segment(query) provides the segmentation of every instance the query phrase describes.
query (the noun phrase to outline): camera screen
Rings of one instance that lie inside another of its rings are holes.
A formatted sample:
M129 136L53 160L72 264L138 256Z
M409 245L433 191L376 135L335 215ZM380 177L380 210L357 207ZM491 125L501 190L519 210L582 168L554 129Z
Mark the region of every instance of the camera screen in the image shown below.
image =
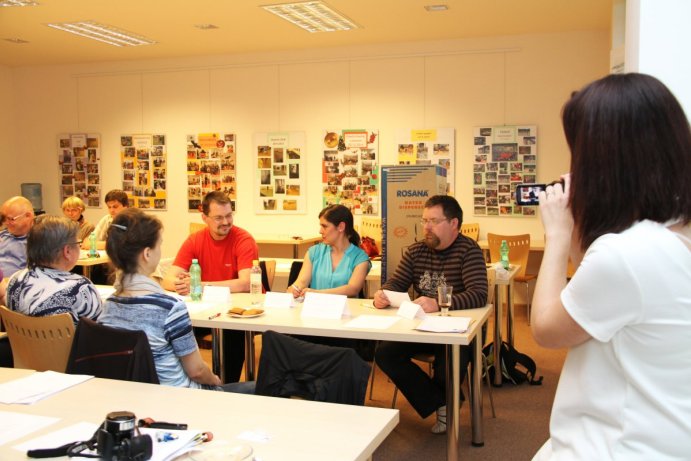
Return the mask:
M544 191L546 188L546 184L521 184L516 187L516 204L522 206L534 206L539 204L539 200L538 196L540 191Z

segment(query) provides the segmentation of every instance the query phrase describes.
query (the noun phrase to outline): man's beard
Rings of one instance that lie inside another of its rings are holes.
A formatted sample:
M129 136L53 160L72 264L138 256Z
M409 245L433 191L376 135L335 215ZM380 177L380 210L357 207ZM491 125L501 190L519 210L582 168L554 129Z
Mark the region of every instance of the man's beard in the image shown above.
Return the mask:
M434 250L435 249L439 246L441 242L438 236L430 232L430 233L425 234L425 237L424 242L429 248Z

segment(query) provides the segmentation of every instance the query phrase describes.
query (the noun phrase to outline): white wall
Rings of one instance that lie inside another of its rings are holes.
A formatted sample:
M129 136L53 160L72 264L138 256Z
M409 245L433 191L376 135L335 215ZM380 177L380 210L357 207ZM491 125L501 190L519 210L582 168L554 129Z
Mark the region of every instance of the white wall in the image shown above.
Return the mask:
M691 0L628 0L626 6L626 72L639 72L652 75L664 82L676 96L687 114L687 118L691 116L691 52L689 48L691 41L691 29L688 24L691 19Z
M400 128L454 127L456 131L456 195L466 213L466 222L480 222L481 236L489 232L531 233L536 239L543 236L538 218L472 217L472 127L490 124L534 124L538 126L538 180L549 181L569 169L569 157L559 121L560 109L572 91L608 72L610 32L582 32L336 49L304 50L297 52L155 61L12 69L12 91L15 101L11 115L18 144L15 152L0 151L3 166L18 160L11 176L5 169L3 190L18 190L20 182L42 182L44 206L49 213L60 212L56 135L63 132L100 132L102 141L103 192L121 186L119 160L119 136L124 133L161 132L167 134L168 160L168 211L159 213L166 229L163 255L173 255L186 235L189 222L200 220L198 215L186 212L185 135L205 131L232 131L238 134L238 208L236 224L256 233L278 232L293 235L317 233L317 215L321 207L321 157L318 147L326 128L379 128L381 164L396 163L395 131ZM251 139L254 132L268 130L303 130L307 132L308 215L294 216L254 215L251 197L254 179ZM90 210L85 214L93 223L106 211ZM6 71L0 70L0 84L7 81ZM0 92L0 102L9 95Z
M2 161L2 178L0 182L0 204L9 196L19 195L20 189L13 172L16 171L15 138L14 104L13 89L13 77L11 69L0 65L0 141L0 158Z

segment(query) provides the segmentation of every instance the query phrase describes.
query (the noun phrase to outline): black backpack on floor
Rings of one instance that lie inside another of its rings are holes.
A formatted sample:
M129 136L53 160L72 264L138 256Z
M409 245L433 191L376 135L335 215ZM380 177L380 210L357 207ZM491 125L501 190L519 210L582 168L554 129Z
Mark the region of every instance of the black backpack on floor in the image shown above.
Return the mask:
M536 365L533 359L527 355L519 352L507 343L502 341L500 351L501 371L504 378L514 384L520 384L527 381L532 385L542 385L542 376L536 377ZM484 347L482 352L487 361L490 377L493 382L496 369L494 361L494 343L491 343Z

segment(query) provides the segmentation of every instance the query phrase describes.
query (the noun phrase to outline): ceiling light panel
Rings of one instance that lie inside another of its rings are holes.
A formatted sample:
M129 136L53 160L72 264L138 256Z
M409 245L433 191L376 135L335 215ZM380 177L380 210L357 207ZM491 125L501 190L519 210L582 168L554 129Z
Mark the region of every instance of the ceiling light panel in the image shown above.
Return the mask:
M262 6L262 8L306 30L311 33L320 32L329 32L353 30L359 28L353 21L332 9L320 1L310 1L308 2L278 4Z
M50 27L109 44L115 46L121 47L130 46L138 46L155 44L156 42L139 35L128 32L108 25L102 24L92 21L77 21L79 22L52 23L46 24Z
M29 0L0 0L0 7L25 6L35 6L39 5L39 3L35 1Z

